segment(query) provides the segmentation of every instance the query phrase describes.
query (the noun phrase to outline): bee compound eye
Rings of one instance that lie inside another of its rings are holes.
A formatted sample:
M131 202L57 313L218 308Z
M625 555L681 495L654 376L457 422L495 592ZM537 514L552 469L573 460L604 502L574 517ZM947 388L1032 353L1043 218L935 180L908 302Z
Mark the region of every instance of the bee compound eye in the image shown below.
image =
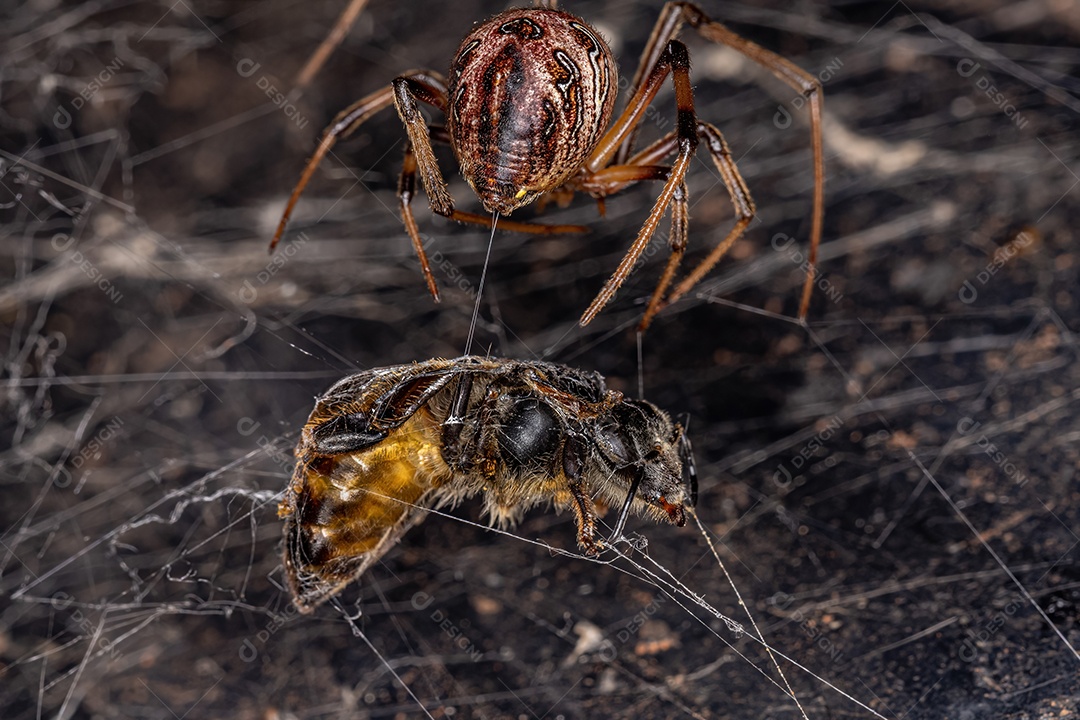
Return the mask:
M553 410L546 404L534 398L517 398L498 424L498 439L505 461L510 464L520 466L552 454L558 446L562 435L558 421Z
M630 454L622 437L612 427L602 427L597 432L596 436L599 447L603 455L611 461L618 465L628 465L631 461Z

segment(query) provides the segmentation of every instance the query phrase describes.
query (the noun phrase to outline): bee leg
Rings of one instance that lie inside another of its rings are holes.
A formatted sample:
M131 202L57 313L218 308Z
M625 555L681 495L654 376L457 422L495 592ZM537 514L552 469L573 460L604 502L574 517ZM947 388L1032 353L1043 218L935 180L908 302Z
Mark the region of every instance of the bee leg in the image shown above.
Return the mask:
M473 384L473 375L466 373L461 376L451 405L449 414L442 427L442 443L444 459L450 466L460 471L464 462L465 453L462 446L462 434Z
M596 513L595 506L585 487L581 472L585 465L587 457L587 450L583 442L575 436L570 436L564 445L563 452L563 470L568 481L568 489L573 499L571 506L576 515L577 527L577 541L580 548L588 555L597 555L600 551L600 545L595 539Z
M583 484L571 482L569 488L574 500L572 507L576 515L578 528L577 541L580 548L589 556L599 555L601 548L595 537L596 513L594 503L585 491Z

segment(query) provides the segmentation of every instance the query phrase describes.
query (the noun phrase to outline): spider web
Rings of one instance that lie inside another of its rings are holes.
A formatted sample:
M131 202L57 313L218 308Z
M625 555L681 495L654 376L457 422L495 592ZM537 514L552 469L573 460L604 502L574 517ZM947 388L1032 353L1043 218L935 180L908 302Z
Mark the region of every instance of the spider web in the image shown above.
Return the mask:
M1077 456L1077 256L1076 38L1080 21L1052 4L973 11L958 3L813 6L703 4L706 11L819 76L826 87L827 229L809 327L793 320L810 208L809 140L797 97L732 54L687 35L699 114L723 130L761 211L744 239L692 297L661 314L638 350L632 331L667 253L661 236L615 301L586 331L574 323L636 233L657 188L642 186L608 202L603 220L585 198L540 220L593 226L590 237L533 239L497 232L477 332L477 349L601 370L611 386L633 395L640 375L646 397L674 414L687 413L703 486L694 529L631 523L640 541L592 560L576 554L571 517L536 510L513 533L488 529L473 506L431 515L371 572L311 618L296 616L282 583L277 503L292 468L291 450L314 396L341 376L365 368L461 353L488 241L485 230L456 227L417 210L445 302L435 307L426 296L393 197L405 133L389 111L340 148L309 191L277 256L264 252L286 190L330 115L410 66L443 69L469 24L502 8L481 2L399 8L375 1L304 97L285 97L292 77L342 9L341 3L100 3L27 5L5 20L0 190L5 434L0 463L7 498L0 523L0 704L4 717L696 717L1027 717L1076 713L1080 700ZM583 2L569 6L607 34L628 76L660 5ZM693 163L689 264L731 223L730 205L707 160ZM674 128L673 99L665 89L644 126L641 142ZM453 195L464 209L476 203L440 150Z

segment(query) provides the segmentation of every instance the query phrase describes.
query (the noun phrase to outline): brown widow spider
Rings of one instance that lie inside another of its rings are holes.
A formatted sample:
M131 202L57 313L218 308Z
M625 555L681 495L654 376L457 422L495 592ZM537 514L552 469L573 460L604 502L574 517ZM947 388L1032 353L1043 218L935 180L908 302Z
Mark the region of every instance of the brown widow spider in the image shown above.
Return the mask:
M414 246L431 296L440 299L411 207L417 171L434 213L458 221L492 227L499 217L538 199L566 205L577 191L588 193L604 208L604 199L642 180L663 180L663 187L639 233L619 265L581 317L580 324L587 325L612 298L646 248L664 214L671 208L670 256L638 328L645 331L658 311L682 297L709 272L744 232L755 214L755 206L719 129L696 117L690 80L688 51L676 37L685 22L707 39L730 47L768 70L808 99L814 180L808 271L797 312L801 321L807 314L823 220L822 88L817 79L785 59L745 39L710 18L694 3L667 2L640 59L625 111L610 124L617 92L617 71L612 53L602 38L579 17L557 10L555 0L536 0L536 8L507 10L476 26L463 41L452 64L448 80L433 70L409 70L385 87L355 102L336 116L306 166L288 202L270 247L278 244L296 202L319 164L334 145L379 111L394 103L409 136L398 191L402 220ZM688 229L687 169L699 142L703 141L730 195L736 217L733 227L702 261L665 296L686 249ZM676 94L677 128L634 154L634 140L645 112L670 74ZM452 146L462 173L491 216L456 210L433 151L432 139ZM582 226L503 221L499 224L506 230L542 234L585 231ZM445 113L446 127L429 125L418 109L421 101ZM671 165L660 164L674 153Z

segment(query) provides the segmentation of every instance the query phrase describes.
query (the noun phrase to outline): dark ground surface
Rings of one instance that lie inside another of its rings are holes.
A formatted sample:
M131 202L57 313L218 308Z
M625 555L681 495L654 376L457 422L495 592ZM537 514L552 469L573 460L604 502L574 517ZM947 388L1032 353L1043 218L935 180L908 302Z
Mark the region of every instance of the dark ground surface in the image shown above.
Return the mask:
M459 37L501 3L372 2L342 47L296 106L278 107L264 88L285 88L341 10L343 2L41 2L3 18L0 345L4 348L0 528L0 714L4 717L424 717L545 718L800 718L760 643L659 582L643 579L644 558L605 564L553 553L531 540L574 550L571 516L534 510L512 538L449 517L429 517L376 569L313 617L295 618L282 587L276 502L290 471L289 451L317 393L351 370L461 353L488 234L417 211L446 294L438 307L427 297L393 203L404 133L392 110L376 118L315 177L276 266L264 252L284 199L324 123L340 108L411 66L445 70ZM823 78L826 93L827 209L822 275L807 330L792 322L810 208L809 133L787 87L688 34L699 113L723 128L760 209L760 218L698 293L660 316L643 345L646 396L673 413L688 413L701 476L700 516L771 647L802 666L779 661L809 718L915 718L1061 718L1080 712L1080 600L1078 462L1077 270L1080 20L1075 4L1050 2L726 3L707 1L706 11ZM609 202L606 220L585 197L544 219L593 226L591 236L538 239L498 234L476 344L501 356L549 359L603 372L613 387L636 392L635 323L665 255L658 251L588 330L574 324L638 228L657 188L643 186ZM748 625L746 614L697 530L637 522L652 559L720 613ZM628 75L660 4L567 2L609 36ZM710 165L695 160L691 180L691 257L721 237L732 213ZM463 209L480 210L444 152L451 189ZM667 91L646 134L675 126ZM474 503L454 515L479 521ZM783 251L780 232L800 239Z

